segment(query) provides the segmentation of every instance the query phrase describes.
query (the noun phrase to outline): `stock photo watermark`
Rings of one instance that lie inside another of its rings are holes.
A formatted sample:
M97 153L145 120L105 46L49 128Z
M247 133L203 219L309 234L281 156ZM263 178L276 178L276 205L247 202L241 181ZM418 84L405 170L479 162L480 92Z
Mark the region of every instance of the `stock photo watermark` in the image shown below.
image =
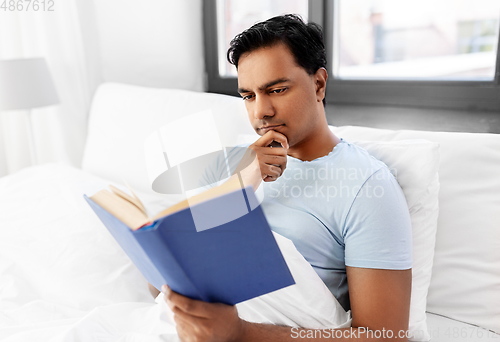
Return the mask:
M347 168L340 168L328 164L320 168L315 168L297 169L292 173L284 172L281 177L281 182L274 184L269 184L269 196L273 198L321 198L327 201L337 198L352 198L358 196L363 196L367 198L382 198L385 193L385 188L381 185L372 185L364 181L370 178L377 181L386 180L390 177L396 177L396 170L391 170L391 173L385 172L378 172L382 170Z
M414 335L408 330L400 330L397 332L383 328L382 330L372 330L362 327L358 328L352 328L337 329L322 329L318 330L312 329L291 328L291 337L296 339L313 338L363 338L361 337L370 338L384 339L397 338L409 338Z
M500 342L500 335L494 332L484 328L476 326L469 326L467 327L455 327L441 328L437 327L429 329L429 334L431 338L437 338L443 337L457 339L475 339L473 340L482 339L489 339L487 340L495 339Z
M397 331L383 329L381 330L372 330L364 327L356 328L351 328L341 329L313 329L291 328L291 337L295 339L324 338L362 338L360 337L383 339L410 338L421 339L426 335L421 329L413 332L409 330L401 330ZM468 327L455 327L441 328L437 327L428 329L428 333L431 338L443 338L443 337L456 339L460 338L465 339L498 339L500 342L500 335L483 328L474 326Z
M54 0L0 0L1 3L0 8L1 11L10 12L51 12L55 10L54 8L55 4Z

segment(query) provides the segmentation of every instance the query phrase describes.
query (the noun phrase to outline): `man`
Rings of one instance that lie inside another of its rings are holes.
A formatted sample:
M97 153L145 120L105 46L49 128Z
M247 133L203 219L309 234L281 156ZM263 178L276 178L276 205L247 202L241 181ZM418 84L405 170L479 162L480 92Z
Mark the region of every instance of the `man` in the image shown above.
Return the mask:
M290 239L346 310L352 310L352 328L345 328L340 340L372 340L378 334L362 334L367 329L386 333L392 331L390 340L399 341L406 340L404 334L408 329L411 286L411 229L408 211L401 189L385 165L367 154L364 150L337 137L329 130L325 115L324 102L327 77L325 52L320 28L313 24L306 24L297 16L288 15L273 18L257 24L235 37L228 52L228 58L238 71L238 90L245 102L251 124L261 137L249 147L257 156L252 164L243 171L245 180L256 188L263 186L265 196L261 205L273 230ZM182 341L294 341L299 336L316 336L308 340L321 341L329 339L321 334L293 334L290 327L251 323L241 320L234 306L196 301L177 294L164 285L165 299L175 315L177 330ZM281 144L282 148L272 147L273 141Z

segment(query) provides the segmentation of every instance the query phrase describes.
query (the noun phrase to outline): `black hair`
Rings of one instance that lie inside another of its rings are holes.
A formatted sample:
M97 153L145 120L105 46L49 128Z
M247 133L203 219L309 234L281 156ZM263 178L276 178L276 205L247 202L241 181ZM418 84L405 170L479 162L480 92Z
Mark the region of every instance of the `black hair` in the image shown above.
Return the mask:
M326 68L326 55L321 26L314 23L305 23L300 16L292 14L280 15L256 24L234 37L227 52L227 60L237 68L239 60L242 55L263 47L269 47L283 42L289 49L293 55L298 65L304 68L309 75L314 75L319 68Z

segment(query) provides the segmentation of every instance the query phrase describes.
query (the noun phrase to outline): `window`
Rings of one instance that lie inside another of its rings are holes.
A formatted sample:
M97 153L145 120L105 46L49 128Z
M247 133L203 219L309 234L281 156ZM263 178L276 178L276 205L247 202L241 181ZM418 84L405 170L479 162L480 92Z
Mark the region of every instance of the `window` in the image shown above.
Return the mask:
M235 68L226 62L226 53L229 42L235 35L254 23L282 13L298 13L306 20L315 22L323 26L325 43L327 49L329 78L327 90L327 103L369 104L488 110L500 110L499 55L500 0L423 0L416 2L393 0L302 0L274 1L254 0L251 7L247 3L235 0L211 0L204 3L206 61L208 76L208 90L236 95L237 82Z
M306 22L308 18L308 0L276 0L272 1L266 0L253 0L251 7L247 1L216 0L217 16L217 25L218 59L219 75L222 77L236 77L236 71L233 65L226 61L226 53L230 42L236 35L257 22L285 13L294 13L300 15Z
M337 76L341 79L417 79L438 80L493 81L495 77L496 53L497 47L500 10L500 0L474 0L474 6L468 1L444 0L422 0L414 2L395 0L354 2L342 0L339 7L339 19L336 23L338 44L338 57Z

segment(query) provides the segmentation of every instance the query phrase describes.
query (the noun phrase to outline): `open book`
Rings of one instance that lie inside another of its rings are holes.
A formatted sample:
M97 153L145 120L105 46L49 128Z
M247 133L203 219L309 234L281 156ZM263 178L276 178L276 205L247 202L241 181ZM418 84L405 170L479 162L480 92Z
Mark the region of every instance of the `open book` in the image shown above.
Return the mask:
M144 206L132 190L130 195L110 185L111 192L103 189L91 197L84 196L91 207L126 253L150 283L158 289L164 284L168 284L173 290L191 298L212 302L220 302L232 305L279 289L295 283L285 262L263 213L251 188L242 188L238 179L234 177L222 185L208 190L164 210L153 217L148 217Z
M236 177L232 177L226 182L219 186L210 189L197 195L176 204L164 210L152 217L148 217L145 207L141 201L131 188L126 184L131 195L126 193L110 184L109 186L111 192L107 190L102 190L90 197L90 198L104 209L116 217L131 229L136 230L160 218L203 202L241 188L240 183Z

